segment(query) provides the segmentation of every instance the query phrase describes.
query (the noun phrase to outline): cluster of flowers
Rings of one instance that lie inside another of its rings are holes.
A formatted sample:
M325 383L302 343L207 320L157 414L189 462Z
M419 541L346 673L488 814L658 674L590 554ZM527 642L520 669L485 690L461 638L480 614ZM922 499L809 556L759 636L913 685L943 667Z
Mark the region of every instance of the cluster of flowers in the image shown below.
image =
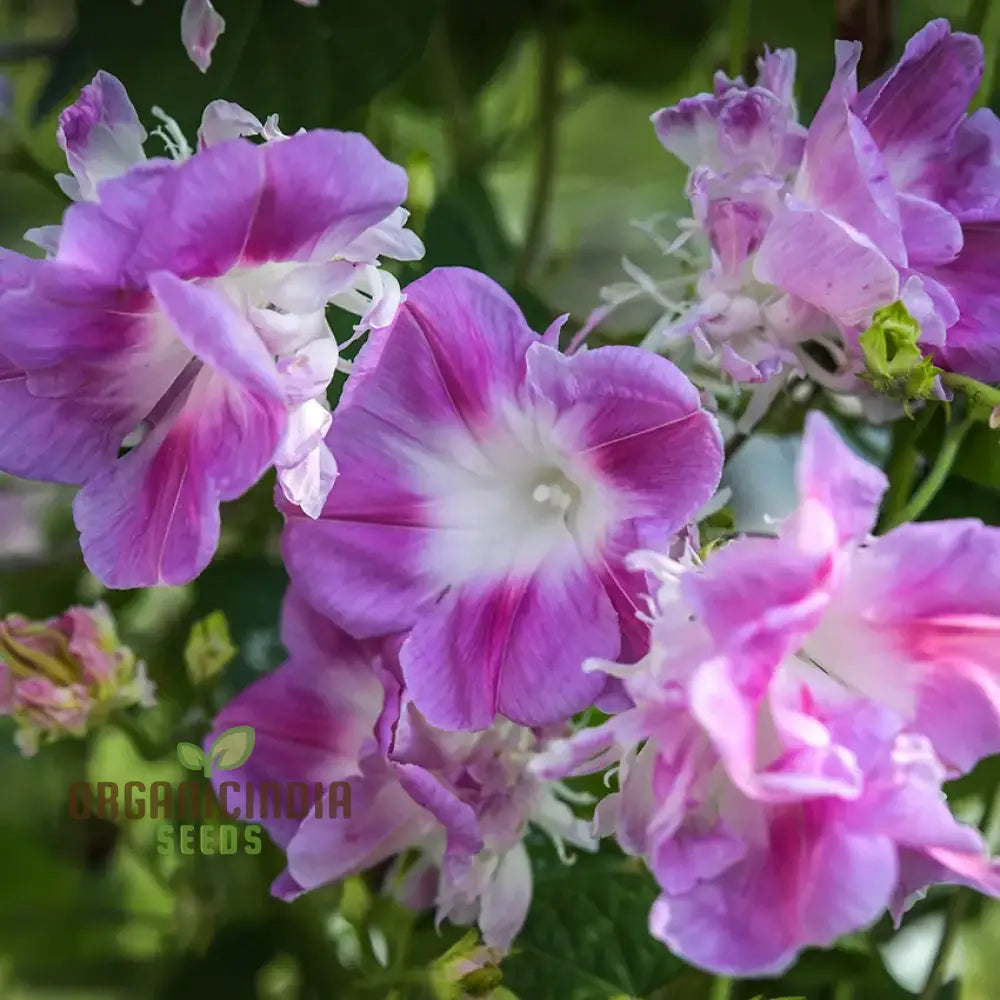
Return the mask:
M769 397L792 374L804 374L837 391L864 391L856 376L865 368L858 338L876 310L900 299L921 325L921 344L939 366L987 381L1000 380L1000 318L992 280L1000 260L1000 123L989 108L965 114L983 74L983 48L975 36L951 32L947 21L935 20L911 38L899 63L859 93L856 80L860 43L837 42L835 80L808 130L799 122L793 92L796 53L781 49L758 59L758 79L753 87L718 72L713 89L651 116L662 145L690 168L687 193L694 213L678 241L661 244L668 255L701 244L710 259L697 280L693 302L679 302L646 274L638 284L609 288L596 322L620 301L650 292L665 310L646 343L657 350L692 341L698 357L714 362L739 383L771 383L759 393ZM819 345L825 363L807 345Z
M491 279L461 268L434 270L401 291L378 261L420 256L421 244L405 227L406 178L361 136L321 130L289 137L225 101L206 108L195 152L167 119L168 159L146 159L143 130L119 82L101 73L60 121L74 203L58 230L35 231L46 260L3 252L0 267L0 468L19 475L83 484L74 508L88 565L110 587L184 583L205 568L218 542L220 501L238 497L274 465L291 587L282 621L289 662L236 697L216 719L216 731L251 724L257 732L254 755L226 781L352 782L352 818L270 821L289 862L273 890L284 899L395 857L388 884L401 899L458 922L477 922L488 947L509 948L532 897L524 835L529 825L587 851L605 834L647 862L662 891L650 917L651 932L689 962L727 973L777 972L805 946L824 944L907 904L933 882L958 882L1000 895L1000 874L979 833L951 816L940 785L1000 748L1000 530L971 521L910 525L871 537L886 478L851 452L819 413L808 421L800 470L801 505L775 537L738 539L699 559L697 520L716 491L724 464L721 435L698 390L669 359L635 346L560 352L561 318L539 335ZM842 47L835 85L808 133L794 120L791 53L766 56L757 88L720 78L716 90L656 116L664 141L697 163L690 192L715 254L686 330L735 377L765 378L796 358L802 335L832 325L848 352L875 312L902 297L939 361L988 378L992 335L982 327L998 304L985 285L995 118L962 115L975 75L969 40L934 22L911 42L900 65L859 95L852 84L857 47ZM324 401L339 355L325 316L329 303L355 310L366 337L334 414ZM587 824L565 779L611 767L619 783ZM608 721L575 731L573 718L596 706Z

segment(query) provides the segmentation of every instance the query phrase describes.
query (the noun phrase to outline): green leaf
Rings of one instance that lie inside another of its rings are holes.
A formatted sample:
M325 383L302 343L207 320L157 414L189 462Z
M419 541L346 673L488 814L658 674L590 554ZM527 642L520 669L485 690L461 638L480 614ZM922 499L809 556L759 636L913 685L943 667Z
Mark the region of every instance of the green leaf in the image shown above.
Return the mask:
M231 641L227 619L222 611L214 611L205 618L195 623L192 627L185 650L185 661L188 674L194 684L202 684L213 678L235 657L237 650Z
M967 433L953 468L954 473L982 486L1000 489L1000 431L992 429L986 423L973 426Z
M229 729L220 734L213 743L209 752L213 769L232 770L246 762L252 752L255 741L255 732L253 727L248 725L241 725Z
M503 964L504 982L516 995L539 1000L606 1000L613 995L644 996L681 973L684 965L648 933L648 911L658 892L651 875L640 865L610 850L596 855L578 855L571 869L557 862L545 866L545 857L536 858L533 902L524 928L515 942L513 953Z
M428 215L423 234L427 252L422 264L427 271L435 267L456 265L477 269L504 283L509 277L512 259L510 242L502 230L490 195L479 179L471 175L454 179L440 191Z
M206 766L206 758L201 748L193 743L181 741L177 746L177 757L182 766L189 770L196 771L200 771Z
M597 80L630 86L659 88L681 77L689 67L692 56L706 40L723 5L716 0L704 0L700 3L680 4L663 3L659 0L638 0L625 4L617 0L586 0L581 15L574 18L568 40L568 49Z

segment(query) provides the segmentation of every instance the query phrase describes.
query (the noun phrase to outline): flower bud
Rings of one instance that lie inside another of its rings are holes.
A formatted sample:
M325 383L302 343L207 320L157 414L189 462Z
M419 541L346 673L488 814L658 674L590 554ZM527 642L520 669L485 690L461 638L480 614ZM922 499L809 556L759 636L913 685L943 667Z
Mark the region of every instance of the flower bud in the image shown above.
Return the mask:
M12 715L19 727L15 741L26 757L35 753L41 742L52 742L66 735L81 736L103 720L112 709L141 704L148 707L154 703L155 688L146 676L145 667L118 638L114 623L105 605L90 608L74 607L59 616L37 623L14 613L0 621L0 714Z
M465 998L496 997L503 976L499 968L502 952L481 944L476 931L469 931L464 937L432 964L430 974L432 989L437 1000L467 1000Z

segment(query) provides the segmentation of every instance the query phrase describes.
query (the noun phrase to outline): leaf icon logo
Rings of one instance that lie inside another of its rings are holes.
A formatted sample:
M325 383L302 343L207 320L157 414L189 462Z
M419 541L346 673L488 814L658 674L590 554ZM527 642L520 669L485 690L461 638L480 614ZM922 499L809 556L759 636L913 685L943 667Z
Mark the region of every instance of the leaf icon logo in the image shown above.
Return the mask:
M207 766L207 762L204 754L202 750L198 745L188 742L180 742L177 746L177 753L178 759L182 766L190 770L197 771L201 770Z
M177 748L178 761L187 769L196 771L201 770L207 778L212 776L213 770L233 770L245 763L253 749L255 741L255 731L252 726L242 725L225 730L215 739L206 755L198 745L188 742L179 742Z

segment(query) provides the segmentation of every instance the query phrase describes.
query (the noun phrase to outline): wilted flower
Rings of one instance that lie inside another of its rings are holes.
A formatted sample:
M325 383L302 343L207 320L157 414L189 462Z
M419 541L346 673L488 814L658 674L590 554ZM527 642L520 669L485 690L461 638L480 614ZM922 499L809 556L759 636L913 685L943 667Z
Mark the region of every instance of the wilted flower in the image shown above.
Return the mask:
M448 733L429 724L410 701L399 676L396 641L358 642L307 606L293 591L286 600L282 637L291 657L288 663L247 688L222 710L215 722L215 733L237 725L253 725L257 737L253 754L240 768L212 776L217 788L224 782L301 782L307 784L350 781L350 816L265 819L261 822L287 854L287 867L271 890L285 900L407 853L390 875L387 888L413 908L436 907L437 917L462 924L478 923L488 947L506 950L522 925L530 903L532 888L529 858L522 842L529 823L550 834L562 854L564 841L590 851L596 844L567 803L578 798L557 783L537 779L528 766L555 733L540 733L503 720L481 733Z
M625 554L654 537L664 544L709 500L719 480L722 458L719 433L693 385L668 360L632 347L609 347L567 357L549 344L555 325L543 338L530 331L516 303L495 283L475 271L439 268L407 287L407 298L393 325L372 335L359 357L326 441L341 462L341 476L317 521L287 506L284 552L292 579L312 603L355 636L372 637L412 629L399 654L408 690L417 707L433 724L456 729L485 729L499 713L523 725L551 724L588 707L601 692L601 678L580 671L588 655L635 660L645 652L649 633L635 613L647 581L624 567Z
M330 420L325 393L338 361L338 349L325 315L330 301L364 314L358 332L390 322L401 297L398 285L377 266L380 253L419 257L420 241L403 227L407 176L358 134L319 130L284 138L271 120L264 126L241 108L221 101L209 106L195 154L169 119L163 134L175 159L145 159L137 116L118 80L100 73L62 123L61 136L74 176L63 183L84 199L67 210L62 227L37 235L51 255L42 261L0 250L0 392L3 396L0 468L25 477L84 485L73 506L86 561L108 587L187 583L207 565L218 543L220 502L243 495L272 464L287 499L315 517L336 477L336 462L322 441ZM264 134L263 145L239 137Z
M51 742L67 735L80 736L99 723L113 710L138 704L148 707L154 703L155 688L146 676L145 667L119 639L108 608L98 604L91 608L75 607L54 618L39 623L13 613L0 622L0 714L12 715L18 726L16 742L25 755L32 755L42 742Z

